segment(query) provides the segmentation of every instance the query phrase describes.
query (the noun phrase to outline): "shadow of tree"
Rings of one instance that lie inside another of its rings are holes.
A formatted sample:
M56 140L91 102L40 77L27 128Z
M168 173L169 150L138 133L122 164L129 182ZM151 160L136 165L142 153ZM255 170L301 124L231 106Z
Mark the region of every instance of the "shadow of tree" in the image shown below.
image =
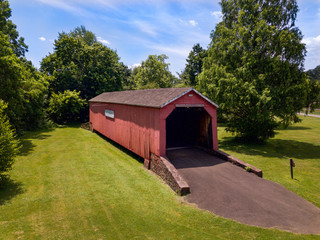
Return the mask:
M5 204L7 203L13 198L17 195L24 193L25 191L22 186L22 183L14 181L7 175L0 175L0 206Z
M248 143L242 142L237 139L233 137L224 137L219 143L219 147L227 151L233 151L249 155L258 155L266 157L287 157L299 159L320 159L320 145L315 145L311 143L302 142L294 140L270 139L264 143Z
M282 127L284 128L278 128L278 130L309 130L312 128L302 126L298 126L292 125L294 126L290 126L286 128Z
M54 130L54 128L49 128L47 129L43 129L35 131L29 131L24 133L20 138L20 150L18 155L22 156L26 156L32 152L34 150L35 146L32 142L33 139L37 139L40 140L46 139L52 135L48 134L46 134Z

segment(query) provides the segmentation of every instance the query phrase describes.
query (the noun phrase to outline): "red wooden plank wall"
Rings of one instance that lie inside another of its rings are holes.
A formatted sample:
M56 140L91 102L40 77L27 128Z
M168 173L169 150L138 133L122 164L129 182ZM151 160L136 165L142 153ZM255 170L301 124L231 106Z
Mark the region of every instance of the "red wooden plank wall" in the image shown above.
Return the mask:
M93 129L144 158L150 159L150 152L160 156L159 141L160 137L159 124L159 109L155 108L142 107L117 104L98 103L90 102L90 122L92 123ZM105 116L105 109L114 110L114 119Z

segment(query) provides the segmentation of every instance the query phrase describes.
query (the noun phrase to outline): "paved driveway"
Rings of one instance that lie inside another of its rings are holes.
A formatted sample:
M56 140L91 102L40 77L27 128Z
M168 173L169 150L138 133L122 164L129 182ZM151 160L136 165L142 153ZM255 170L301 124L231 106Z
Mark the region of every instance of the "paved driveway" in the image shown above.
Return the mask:
M199 208L208 210L216 214L226 218L230 218L246 224L268 228L276 228L297 233L316 234L320 234L320 209L315 206L301 197L290 191L281 185L258 177L251 173L246 172L245 170L230 163L215 157L197 149L181 149L167 151L167 156L190 186L191 193L186 196L186 200L197 205Z

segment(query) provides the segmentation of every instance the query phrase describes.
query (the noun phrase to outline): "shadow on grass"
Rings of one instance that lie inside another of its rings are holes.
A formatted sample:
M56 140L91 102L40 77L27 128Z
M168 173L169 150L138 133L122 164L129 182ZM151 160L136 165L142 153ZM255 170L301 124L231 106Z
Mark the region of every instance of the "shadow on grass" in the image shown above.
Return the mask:
M16 196L25 192L22 186L22 183L14 181L7 175L0 175L0 206L5 204L9 202L10 200Z
M286 128L284 127L280 127L276 130L309 130L312 128L300 126L290 126Z
M95 134L96 134L106 141L107 142L111 144L113 146L119 149L123 152L125 153L136 160L137 161L143 164L144 160L143 158L131 151L124 147L112 140L106 137L98 132L95 132Z
M320 155L320 146L305 142L301 142L294 140L270 139L263 143L250 143L241 141L233 137L224 137L219 143L219 147L223 149L227 152L232 151L243 154L250 155L258 155L271 158L275 157L279 158L283 157L299 159L319 159Z
M22 156L26 156L32 152L34 150L35 146L32 142L33 139L36 139L41 140L46 139L52 135L48 134L50 132L54 130L54 128L49 128L47 129L43 129L34 131L30 131L26 132L21 136L20 141L20 150L18 155Z

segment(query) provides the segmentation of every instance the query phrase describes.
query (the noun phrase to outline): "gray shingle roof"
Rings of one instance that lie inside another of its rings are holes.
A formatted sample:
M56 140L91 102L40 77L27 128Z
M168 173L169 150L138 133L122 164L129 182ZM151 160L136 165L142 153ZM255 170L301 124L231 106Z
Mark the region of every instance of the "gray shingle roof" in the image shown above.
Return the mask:
M89 102L97 102L110 103L132 105L150 107L161 108L165 106L170 103L176 99L193 90L203 97L212 104L218 107L217 105L192 88L190 87L188 88L164 88L156 89L134 90L126 91L110 92L106 92L99 95L89 100Z

